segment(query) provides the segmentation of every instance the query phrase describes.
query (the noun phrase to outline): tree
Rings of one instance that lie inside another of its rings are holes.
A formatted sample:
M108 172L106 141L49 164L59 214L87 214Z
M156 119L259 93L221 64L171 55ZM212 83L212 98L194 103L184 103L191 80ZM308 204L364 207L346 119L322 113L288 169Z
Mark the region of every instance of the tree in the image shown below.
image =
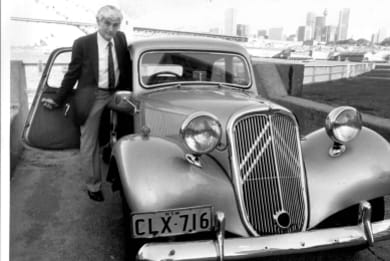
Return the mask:
M370 45L370 41L367 40L363 38L361 38L357 40L356 43L358 46L368 46Z
M343 44L351 45L355 45L356 43L356 41L352 39L348 39L346 40L342 40L336 41L336 44L338 44L345 45Z
M384 39L380 44L381 45L386 46L390 46L390 37L388 37Z

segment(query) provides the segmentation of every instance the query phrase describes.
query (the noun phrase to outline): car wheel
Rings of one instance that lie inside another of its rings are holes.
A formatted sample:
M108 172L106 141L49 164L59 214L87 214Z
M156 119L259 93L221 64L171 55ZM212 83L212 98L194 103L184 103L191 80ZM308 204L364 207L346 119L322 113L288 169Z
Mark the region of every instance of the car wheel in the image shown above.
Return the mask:
M111 148L109 146L105 146L102 151L102 159L105 164L109 164L111 155Z
M357 225L359 221L359 205L355 205L341 211L330 217L316 227L320 229L325 228L330 228ZM371 222L374 222L384 220L385 206L384 197L379 197L368 201L371 203L372 212L371 217ZM349 247L344 250L347 252L354 253L364 249L368 246L365 245Z
M317 226L319 228L326 228L337 227L357 225L359 221L358 219L359 215L359 205L354 205L335 214L327 219ZM385 207L384 197L379 197L368 201L371 205L372 210L371 221L373 222L380 221L384 219Z
M371 220L373 222L380 221L384 220L385 212L385 202L384 197L380 197L369 201L371 205L372 209L372 213Z

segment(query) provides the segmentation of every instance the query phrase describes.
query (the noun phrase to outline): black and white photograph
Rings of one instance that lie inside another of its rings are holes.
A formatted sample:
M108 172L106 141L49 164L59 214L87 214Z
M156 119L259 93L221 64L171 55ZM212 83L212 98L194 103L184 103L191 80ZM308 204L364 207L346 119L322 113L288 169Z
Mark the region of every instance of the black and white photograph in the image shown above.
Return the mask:
M295 0L14 0L1 2L1 260L21 261L84 260L121 261L130 260L161 261L261 260L268 261L390 261L390 3L386 0L325 0L321 1Z

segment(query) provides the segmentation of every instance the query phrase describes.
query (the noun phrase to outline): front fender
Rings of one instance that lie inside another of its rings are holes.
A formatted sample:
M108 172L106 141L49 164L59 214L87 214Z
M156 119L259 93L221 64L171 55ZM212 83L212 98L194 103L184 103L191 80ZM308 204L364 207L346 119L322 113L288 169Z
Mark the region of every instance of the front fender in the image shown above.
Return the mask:
M310 202L310 228L315 226L328 217L333 214L352 205L356 204L363 200L369 200L378 197L390 194L390 145L386 140L374 131L364 127L357 138L347 145L346 150L341 156L334 158L330 157L328 153L329 148L332 146L332 142L326 133L324 128L307 135L302 143L302 150L306 168L308 187Z
M179 145L167 139L158 137L145 137L135 134L121 138L114 147L113 153L126 199L130 209L134 212L146 212L203 205L212 205L216 211L223 211L226 216L226 230L247 237L247 232L241 222L232 185L228 177L221 167L211 158L206 155L201 156L202 168L196 167L185 160L185 153Z

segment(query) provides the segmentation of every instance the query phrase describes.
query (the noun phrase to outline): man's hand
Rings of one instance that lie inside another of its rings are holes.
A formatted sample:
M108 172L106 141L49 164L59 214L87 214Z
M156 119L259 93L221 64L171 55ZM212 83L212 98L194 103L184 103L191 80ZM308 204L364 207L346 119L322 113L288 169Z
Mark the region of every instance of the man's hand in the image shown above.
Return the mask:
M42 98L41 101L44 107L50 110L54 109L59 107L59 106L53 99L49 98Z

